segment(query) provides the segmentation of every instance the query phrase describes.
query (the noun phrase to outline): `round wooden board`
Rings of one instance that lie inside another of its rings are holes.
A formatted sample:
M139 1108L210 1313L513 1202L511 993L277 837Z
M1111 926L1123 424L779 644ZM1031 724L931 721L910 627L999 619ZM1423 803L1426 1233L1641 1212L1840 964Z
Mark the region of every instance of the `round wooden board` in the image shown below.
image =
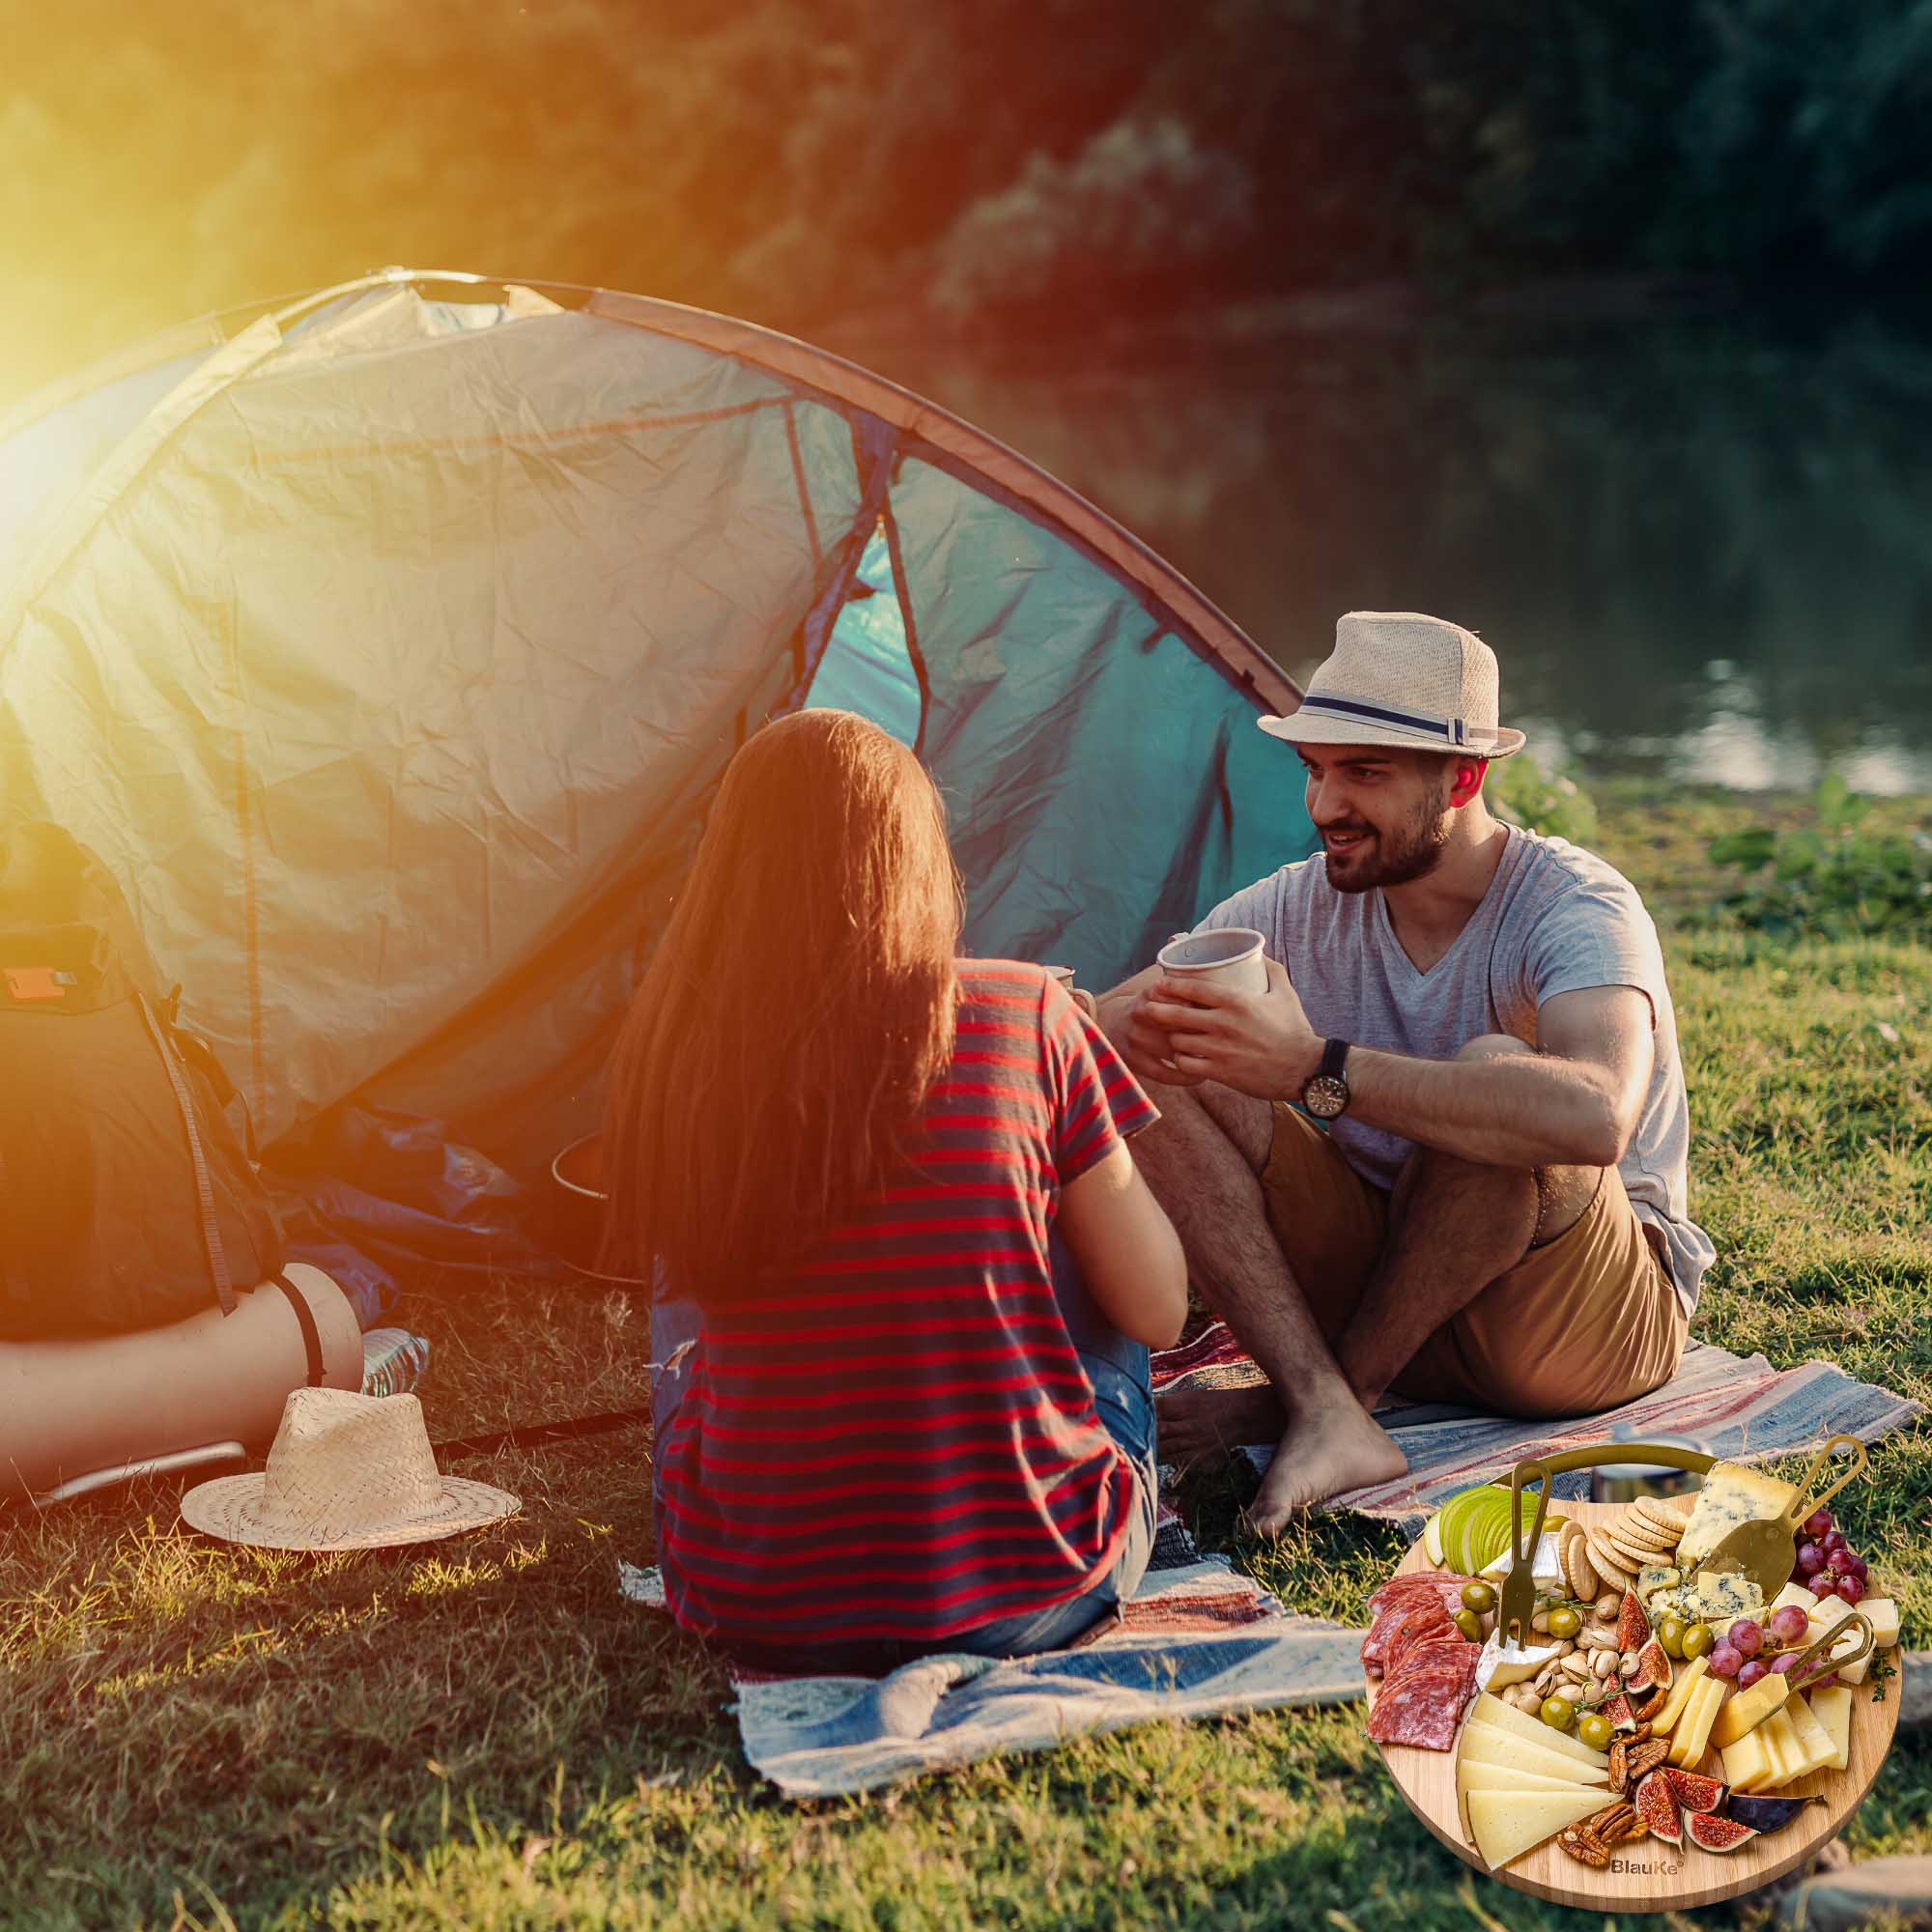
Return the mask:
M1854 1688L1848 1769L1819 1771L1779 1789L1776 1796L1823 1795L1825 1804L1808 1807L1781 1831L1749 1840L1731 1854L1713 1854L1686 1842L1677 1848L1649 1837L1616 1848L1609 1870L1597 1871L1574 1860L1552 1839L1492 1873L1464 1835L1455 1790L1456 1749L1437 1751L1403 1746L1380 1747L1384 1762L1406 1804L1433 1834L1474 1869L1535 1897L1583 1910L1654 1912L1705 1906L1753 1891L1791 1871L1839 1831L1867 1793L1890 1747L1902 1701L1902 1676L1896 1673L1887 1681L1884 1702L1872 1701L1873 1679ZM1551 1511L1589 1524L1617 1518L1626 1506L1555 1500ZM1394 1574L1435 1573L1418 1538ZM1722 1776L1718 1752L1713 1747L1696 1770ZM1894 1648L1878 1654L1900 1672L1903 1653ZM1372 1680L1367 1690L1372 1707L1377 1688ZM1679 1499L1687 1512L1694 1498Z

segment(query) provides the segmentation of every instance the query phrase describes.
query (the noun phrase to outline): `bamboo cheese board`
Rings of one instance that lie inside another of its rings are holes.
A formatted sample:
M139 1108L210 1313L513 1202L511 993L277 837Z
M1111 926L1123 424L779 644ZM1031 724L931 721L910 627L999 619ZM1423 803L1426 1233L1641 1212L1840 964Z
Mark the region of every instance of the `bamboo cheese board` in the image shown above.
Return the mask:
M1466 1804L1458 1794L1458 1764L1465 1737L1460 1730L1451 1747L1439 1749L1393 1743L1378 1745L1404 1801L1432 1833L1465 1862L1520 1891L1554 1903L1596 1912L1651 1912L1705 1906L1750 1892L1792 1871L1839 1832L1868 1792L1890 1747L1902 1701L1898 1649L1876 1653L1871 1662L1892 1666L1851 1688L1846 1769L1820 1769L1775 1787L1777 1798L1818 1797L1779 1829L1766 1831L1725 1853L1650 1835L1611 1846L1607 1865L1600 1870L1571 1855L1554 1835L1492 1869L1473 1839ZM1550 1505L1550 1516L1568 1518L1588 1535L1614 1528L1632 1505L1558 1500ZM1420 1538L1394 1572L1394 1577L1455 1575L1432 1560ZM1714 1740L1685 1771L1725 1778L1723 1756ZM1696 1497L1682 1494L1663 1504L1688 1519ZM1370 1674L1367 1689L1372 1712L1382 1687ZM1519 1532L1519 1548L1535 1549ZM1472 1698L1469 1714L1485 1701Z

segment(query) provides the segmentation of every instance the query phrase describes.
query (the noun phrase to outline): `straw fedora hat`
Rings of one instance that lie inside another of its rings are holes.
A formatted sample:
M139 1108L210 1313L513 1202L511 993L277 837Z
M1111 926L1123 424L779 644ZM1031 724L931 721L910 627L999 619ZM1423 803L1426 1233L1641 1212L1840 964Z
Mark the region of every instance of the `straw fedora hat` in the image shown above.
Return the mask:
M412 1394L381 1398L324 1387L301 1387L290 1393L264 1472L212 1480L185 1493L179 1507L189 1526L223 1540L263 1548L325 1552L388 1547L439 1539L504 1519L520 1509L518 1497L480 1483L439 1474L418 1401Z
M1498 725L1498 668L1494 652L1471 632L1446 620L1415 612L1354 611L1338 619L1334 651L1314 673L1300 708L1289 716L1263 716L1261 729L1294 744L1369 744L1469 753L1494 761L1523 749L1523 733Z

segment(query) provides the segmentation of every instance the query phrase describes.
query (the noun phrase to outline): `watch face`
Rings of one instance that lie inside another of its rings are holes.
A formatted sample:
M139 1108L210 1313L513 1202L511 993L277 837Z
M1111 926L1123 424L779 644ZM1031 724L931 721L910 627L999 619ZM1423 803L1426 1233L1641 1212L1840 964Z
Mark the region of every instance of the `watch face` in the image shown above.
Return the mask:
M1333 1075L1318 1075L1307 1083L1303 1091L1303 1103L1309 1113L1319 1119L1331 1120L1345 1112L1349 1098L1349 1090L1344 1079Z

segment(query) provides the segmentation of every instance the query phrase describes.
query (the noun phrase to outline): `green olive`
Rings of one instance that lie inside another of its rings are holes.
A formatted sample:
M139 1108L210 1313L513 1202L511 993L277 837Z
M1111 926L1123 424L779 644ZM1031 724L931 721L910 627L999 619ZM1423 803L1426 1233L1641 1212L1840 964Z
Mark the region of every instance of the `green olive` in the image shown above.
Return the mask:
M1480 1642L1484 1634L1482 1621L1472 1609L1465 1607L1455 1612L1453 1620L1460 1632L1470 1640Z
M1686 1661L1693 1661L1710 1653L1714 1645L1714 1635L1708 1625L1701 1622L1694 1622L1685 1626L1681 1640L1681 1654Z
M1545 1699L1541 1707L1541 1717L1544 1723L1559 1731L1567 1731L1576 1720L1577 1715L1576 1705L1569 1699L1561 1696L1551 1696Z
M1601 1713L1591 1712L1578 1719L1577 1727L1579 1740L1594 1749L1606 1752L1615 1736L1615 1729L1611 1720Z
M1673 1659L1683 1659L1686 1655L1684 1640L1687 1633L1684 1620L1675 1616L1665 1616L1657 1627L1655 1635L1667 1656Z
M1478 1580L1473 1580L1463 1585L1461 1593L1462 1601L1467 1610L1479 1616L1487 1613L1493 1608L1496 1601L1494 1589L1488 1583Z
M1566 1605L1552 1609L1548 1616L1548 1634L1560 1639L1575 1638L1581 1628L1581 1618L1576 1609Z

